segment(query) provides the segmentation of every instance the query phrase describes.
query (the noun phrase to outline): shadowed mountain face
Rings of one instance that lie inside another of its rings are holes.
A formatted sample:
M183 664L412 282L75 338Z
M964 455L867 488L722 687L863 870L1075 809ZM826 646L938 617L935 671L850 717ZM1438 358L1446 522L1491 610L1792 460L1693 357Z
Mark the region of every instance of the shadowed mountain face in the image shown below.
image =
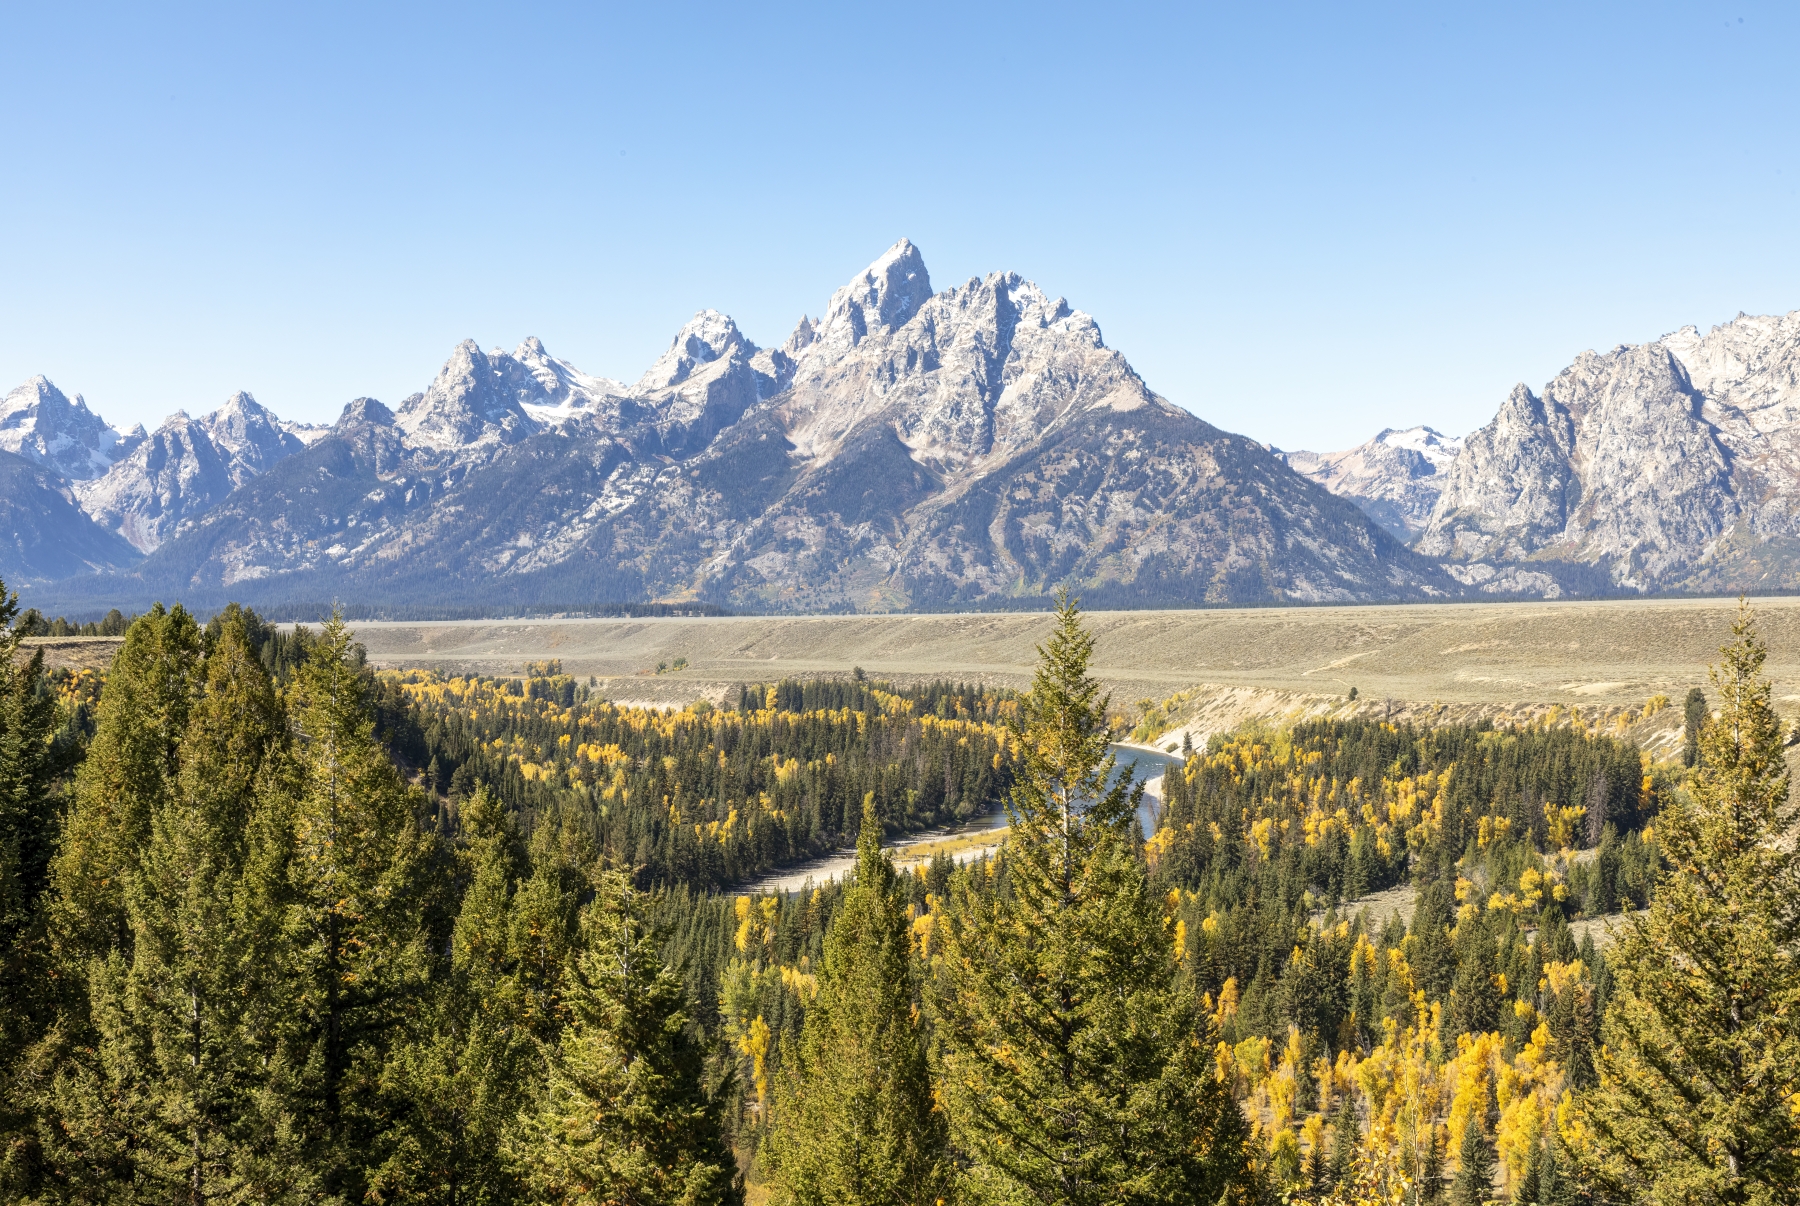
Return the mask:
M76 575L125 568L139 559L135 550L123 539L98 527L80 510L66 482L57 473L10 452L0 451L0 564L7 589L29 587Z
M918 249L904 239L833 295L819 320L803 319L781 349L757 349L724 314L704 310L677 334L666 353L632 386L583 374L530 340L511 353L461 344L434 383L392 412L366 399L352 404L327 436L273 463L163 542L134 575L68 583L73 595L291 601L336 598L385 607L699 599L741 609L827 611L1036 605L1065 583L1094 604L1161 605L1450 597L1463 588L1352 505L1298 475L1264 445L1220 431L1154 395L1088 316L1012 273L998 273L935 292Z

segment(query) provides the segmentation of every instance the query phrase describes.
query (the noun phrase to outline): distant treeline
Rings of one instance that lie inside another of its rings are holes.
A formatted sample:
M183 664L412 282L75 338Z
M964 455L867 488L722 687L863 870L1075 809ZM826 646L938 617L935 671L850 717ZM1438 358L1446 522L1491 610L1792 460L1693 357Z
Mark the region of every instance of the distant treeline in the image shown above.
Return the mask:
M70 637L123 636L134 617L127 617L115 608L106 613L102 619L78 623L61 616L47 620L35 607L20 613L13 628L22 637Z
M264 620L277 623L322 623L335 613L347 621L463 621L565 618L667 618L724 616L734 614L712 603L624 602L593 602L525 605L509 604L455 606L413 602L345 604L307 600L261 605L256 613ZM22 635L51 636L76 635L121 635L137 613L127 616L114 607L101 618L99 613L70 608L73 618L45 619L35 607L20 614L18 624ZM203 607L195 614L208 615ZM221 613L232 605L219 608Z

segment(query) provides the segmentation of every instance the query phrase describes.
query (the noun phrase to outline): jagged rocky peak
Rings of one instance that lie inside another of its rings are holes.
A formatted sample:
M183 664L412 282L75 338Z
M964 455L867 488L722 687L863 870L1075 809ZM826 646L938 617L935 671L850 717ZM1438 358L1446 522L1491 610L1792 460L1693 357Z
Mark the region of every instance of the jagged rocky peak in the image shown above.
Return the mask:
M796 359L815 342L820 326L819 322L803 315L779 350Z
M337 426L346 427L355 424L371 424L381 426L394 426L396 422L394 412L389 408L375 399L367 397L359 397L346 404L337 421Z
M79 393L71 400L45 377L39 374L8 393L0 404L0 448L48 468L72 480L84 480L100 476L135 445L88 409Z
M1753 316L1742 314L1702 335L1696 326L1687 326L1659 341L1682 363L1694 387L1705 397L1710 418L1728 432L1743 438L1793 432L1800 427L1800 313L1800 309L1783 315Z
M428 389L402 401L394 419L413 447L463 458L485 459L501 448L582 415L615 416L628 391L619 382L583 373L567 362L550 355L536 337L528 337L511 354L499 348L484 353L472 339L459 343Z
M915 458L947 469L1020 450L1073 410L1131 411L1158 401L1119 353L1106 347L1094 319L1011 272L997 272L924 297L930 282L917 248L905 239L834 297L813 344L800 357L790 397L783 407L790 439L809 458L828 457L850 437L879 423L890 427ZM857 317L874 311L874 321Z
M707 309L699 312L676 334L670 346L636 383L635 392L645 394L674 387L685 381L703 366L722 359L737 357L748 359L756 354L758 348L743 336L731 318L715 310Z
M1702 404L1679 360L1661 343L1622 345L1604 353L1585 351L1545 387L1545 400L1566 410L1574 423L1583 424L1590 420L1611 421L1622 406L1671 407L1697 417Z
M222 406L201 420L214 443L239 459L270 463L303 447L304 441L288 431L276 415L260 404L248 392L238 391Z
M1679 360L1660 342L1583 353L1536 397L1523 384L1516 386L1491 423L1467 439L1417 547L1426 554L1495 564L1532 558L1593 566L1620 587L1643 589L1694 569L1735 521L1738 511L1729 456Z
M539 393L535 379L518 361L502 352L484 353L472 338L459 343L428 389L403 401L394 419L413 444L442 453L483 452L517 442L530 434L537 426L521 407L519 386L530 380L530 394Z
M929 275L918 248L903 237L857 276L834 293L814 333L817 343L838 354L856 346L871 334L888 334L910 321L933 295Z
M306 446L303 441L283 428L278 418L241 390L217 409L196 419L179 409L100 477L76 483L75 490L83 509L100 526L119 535L143 553L152 551L238 487Z

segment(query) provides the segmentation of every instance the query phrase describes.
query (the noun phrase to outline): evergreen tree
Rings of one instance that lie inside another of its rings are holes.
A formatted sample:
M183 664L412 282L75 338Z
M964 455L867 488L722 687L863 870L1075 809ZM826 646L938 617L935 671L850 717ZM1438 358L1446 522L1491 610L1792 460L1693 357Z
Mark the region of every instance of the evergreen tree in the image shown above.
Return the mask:
M1488 1202L1497 1163L1493 1143L1482 1129L1479 1119L1470 1119L1459 1150L1459 1166L1452 1183L1449 1199L1451 1206L1480 1206Z
M1536 1201L1542 1206L1572 1206L1575 1200L1575 1185L1564 1172L1556 1153L1559 1141L1552 1135L1544 1143L1540 1151L1535 1171L1537 1194Z
M1704 691L1698 687L1690 688L1684 702L1684 731L1683 764L1690 768L1696 765L1700 758L1700 742L1702 729L1708 717L1708 710Z
M1631 1191L1663 1202L1800 1202L1800 1120L1792 1107L1800 1088L1800 863L1790 842L1797 811L1790 802L1779 721L1770 706L1771 687L1760 671L1767 654L1748 605L1742 605L1713 677L1720 713L1701 728L1701 758L1688 792L1666 800L1657 830L1669 868L1659 876L1647 917L1632 924L1606 961L1615 978L1596 1061L1600 1085L1587 1096L1587 1111L1608 1157L1605 1174Z
M178 745L180 763L172 784L152 802L148 839L123 884L122 899L132 942L88 968L88 1014L95 1041L75 1048L58 1071L52 1096L56 1125L46 1129L44 1147L63 1189L76 1197L133 1198L194 1203L268 1195L263 1175L291 1159L292 1151L271 1149L258 1105L268 1052L251 1017L270 1011L268 968L277 948L274 927L242 909L243 840L262 763L284 740L281 715L265 670L249 645L240 619L232 618L203 664L203 686Z
M383 1081L400 1105L397 1118L381 1137L384 1159L372 1178L376 1196L466 1202L512 1201L519 1193L518 1177L503 1153L516 1143L517 1121L538 1088L538 1033L531 1015L546 988L554 993L558 986L533 983L539 969L528 944L517 941L520 920L542 929L555 946L556 980L570 947L574 893L563 893L547 917L530 917L539 897L521 890L526 856L513 818L485 788L478 788L461 812L458 859L466 887L449 946L448 966L432 987L424 1025L394 1051Z
M291 681L288 700L294 739L294 800L286 823L291 836L282 898L292 981L291 1032L286 1041L293 1052L292 1113L306 1122L312 1162L327 1193L360 1200L377 1139L401 1104L382 1091L387 1055L417 1018L431 967L426 915L435 906L431 841L417 823L424 799L409 792L375 738L357 651L341 616L333 614Z
M13 1079L22 1055L50 1022L55 1003L48 983L45 942L45 897L56 830L58 799L52 788L56 769L49 739L55 722L54 701L41 687L43 664L41 650L19 661L19 633L13 628L19 602L0 581L0 1146L0 1200L22 1196L34 1175L26 1133L33 1129L26 1085Z
M1308 1189L1321 1194L1330 1189L1332 1181L1332 1172L1326 1156L1324 1137L1321 1132L1319 1141L1313 1144L1307 1155L1303 1171L1303 1176Z
M1514 1188L1511 1200L1514 1206L1538 1206L1542 1203L1541 1158L1529 1162Z
M904 1204L931 1206L949 1193L946 1124L936 1108L919 1030L907 911L890 861L881 851L881 827L872 792L865 797L856 875L826 936L816 998L804 1018L797 1068L780 1100L768 1149L783 1198L801 1206Z
M1075 606L1064 593L1022 712L1017 738L1025 763L1008 796L1013 823L999 861L997 890L964 881L947 918L939 1008L944 1071L942 1083L957 1143L974 1163L974 1188L1058 1203L1205 1201L1248 1191L1244 1119L1210 1065L1211 1041L1190 992L1177 987L1170 937L1131 844L1134 811L1143 789L1124 776L1112 783L1104 698L1087 671L1092 645Z
M1446 1046L1451 1047L1456 1034L1481 1033L1494 1029L1498 1023L1503 1002L1495 980L1494 941L1482 918L1477 916L1457 926L1455 973L1445 1013Z
M1445 1134L1440 1127L1433 1125L1423 1158L1420 1163L1416 1199L1419 1206L1431 1206L1442 1201L1444 1194L1443 1178L1445 1163Z
M1451 886L1440 877L1428 881L1420 891L1409 934L1406 951L1415 982L1431 1001L1447 1001L1457 970L1456 953L1448 936L1454 921L1455 904Z
M1333 1131L1328 1171L1329 1182L1335 1186L1343 1186L1350 1183L1361 1138L1358 1116L1351 1096L1347 1091L1341 1099L1333 1121Z
M179 767L179 748L199 686L203 636L191 616L179 605L168 611L159 604L133 622L109 670L98 710L95 735L75 780L74 803L64 820L52 874L56 893L50 919L63 983L76 995L90 959L104 959L110 950L128 951L132 936L126 915L124 886L150 836L152 814L170 796Z
M552 1055L544 1100L527 1122L518 1155L540 1200L563 1203L631 1203L635 1206L738 1206L743 1200L741 1181L721 1127L721 1101L705 1084L705 1046L692 1032L685 985L661 960L645 918L643 902L622 873L608 872L601 877L598 899L584 911L584 947L567 990L572 1017Z

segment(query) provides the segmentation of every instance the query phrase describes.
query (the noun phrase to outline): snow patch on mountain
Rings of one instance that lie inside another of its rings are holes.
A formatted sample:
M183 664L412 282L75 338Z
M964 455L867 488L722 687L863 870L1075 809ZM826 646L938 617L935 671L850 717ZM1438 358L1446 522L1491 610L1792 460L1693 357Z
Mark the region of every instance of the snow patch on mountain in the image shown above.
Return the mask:
M1425 425L1404 429L1385 429L1360 446L1339 452L1322 453L1300 450L1279 453L1289 466L1329 490L1352 501L1403 542L1409 540L1425 527L1442 487L1443 473L1461 450L1462 438L1448 437Z
M141 552L151 552L241 485L307 445L248 393L239 392L216 410L196 420L179 410L101 477L75 483L74 490L83 510L102 528L120 535Z
M71 400L44 376L38 375L12 390L0 402L0 449L46 467L72 481L100 477L133 446L133 437L142 438L142 427L125 437L88 409L79 393Z

